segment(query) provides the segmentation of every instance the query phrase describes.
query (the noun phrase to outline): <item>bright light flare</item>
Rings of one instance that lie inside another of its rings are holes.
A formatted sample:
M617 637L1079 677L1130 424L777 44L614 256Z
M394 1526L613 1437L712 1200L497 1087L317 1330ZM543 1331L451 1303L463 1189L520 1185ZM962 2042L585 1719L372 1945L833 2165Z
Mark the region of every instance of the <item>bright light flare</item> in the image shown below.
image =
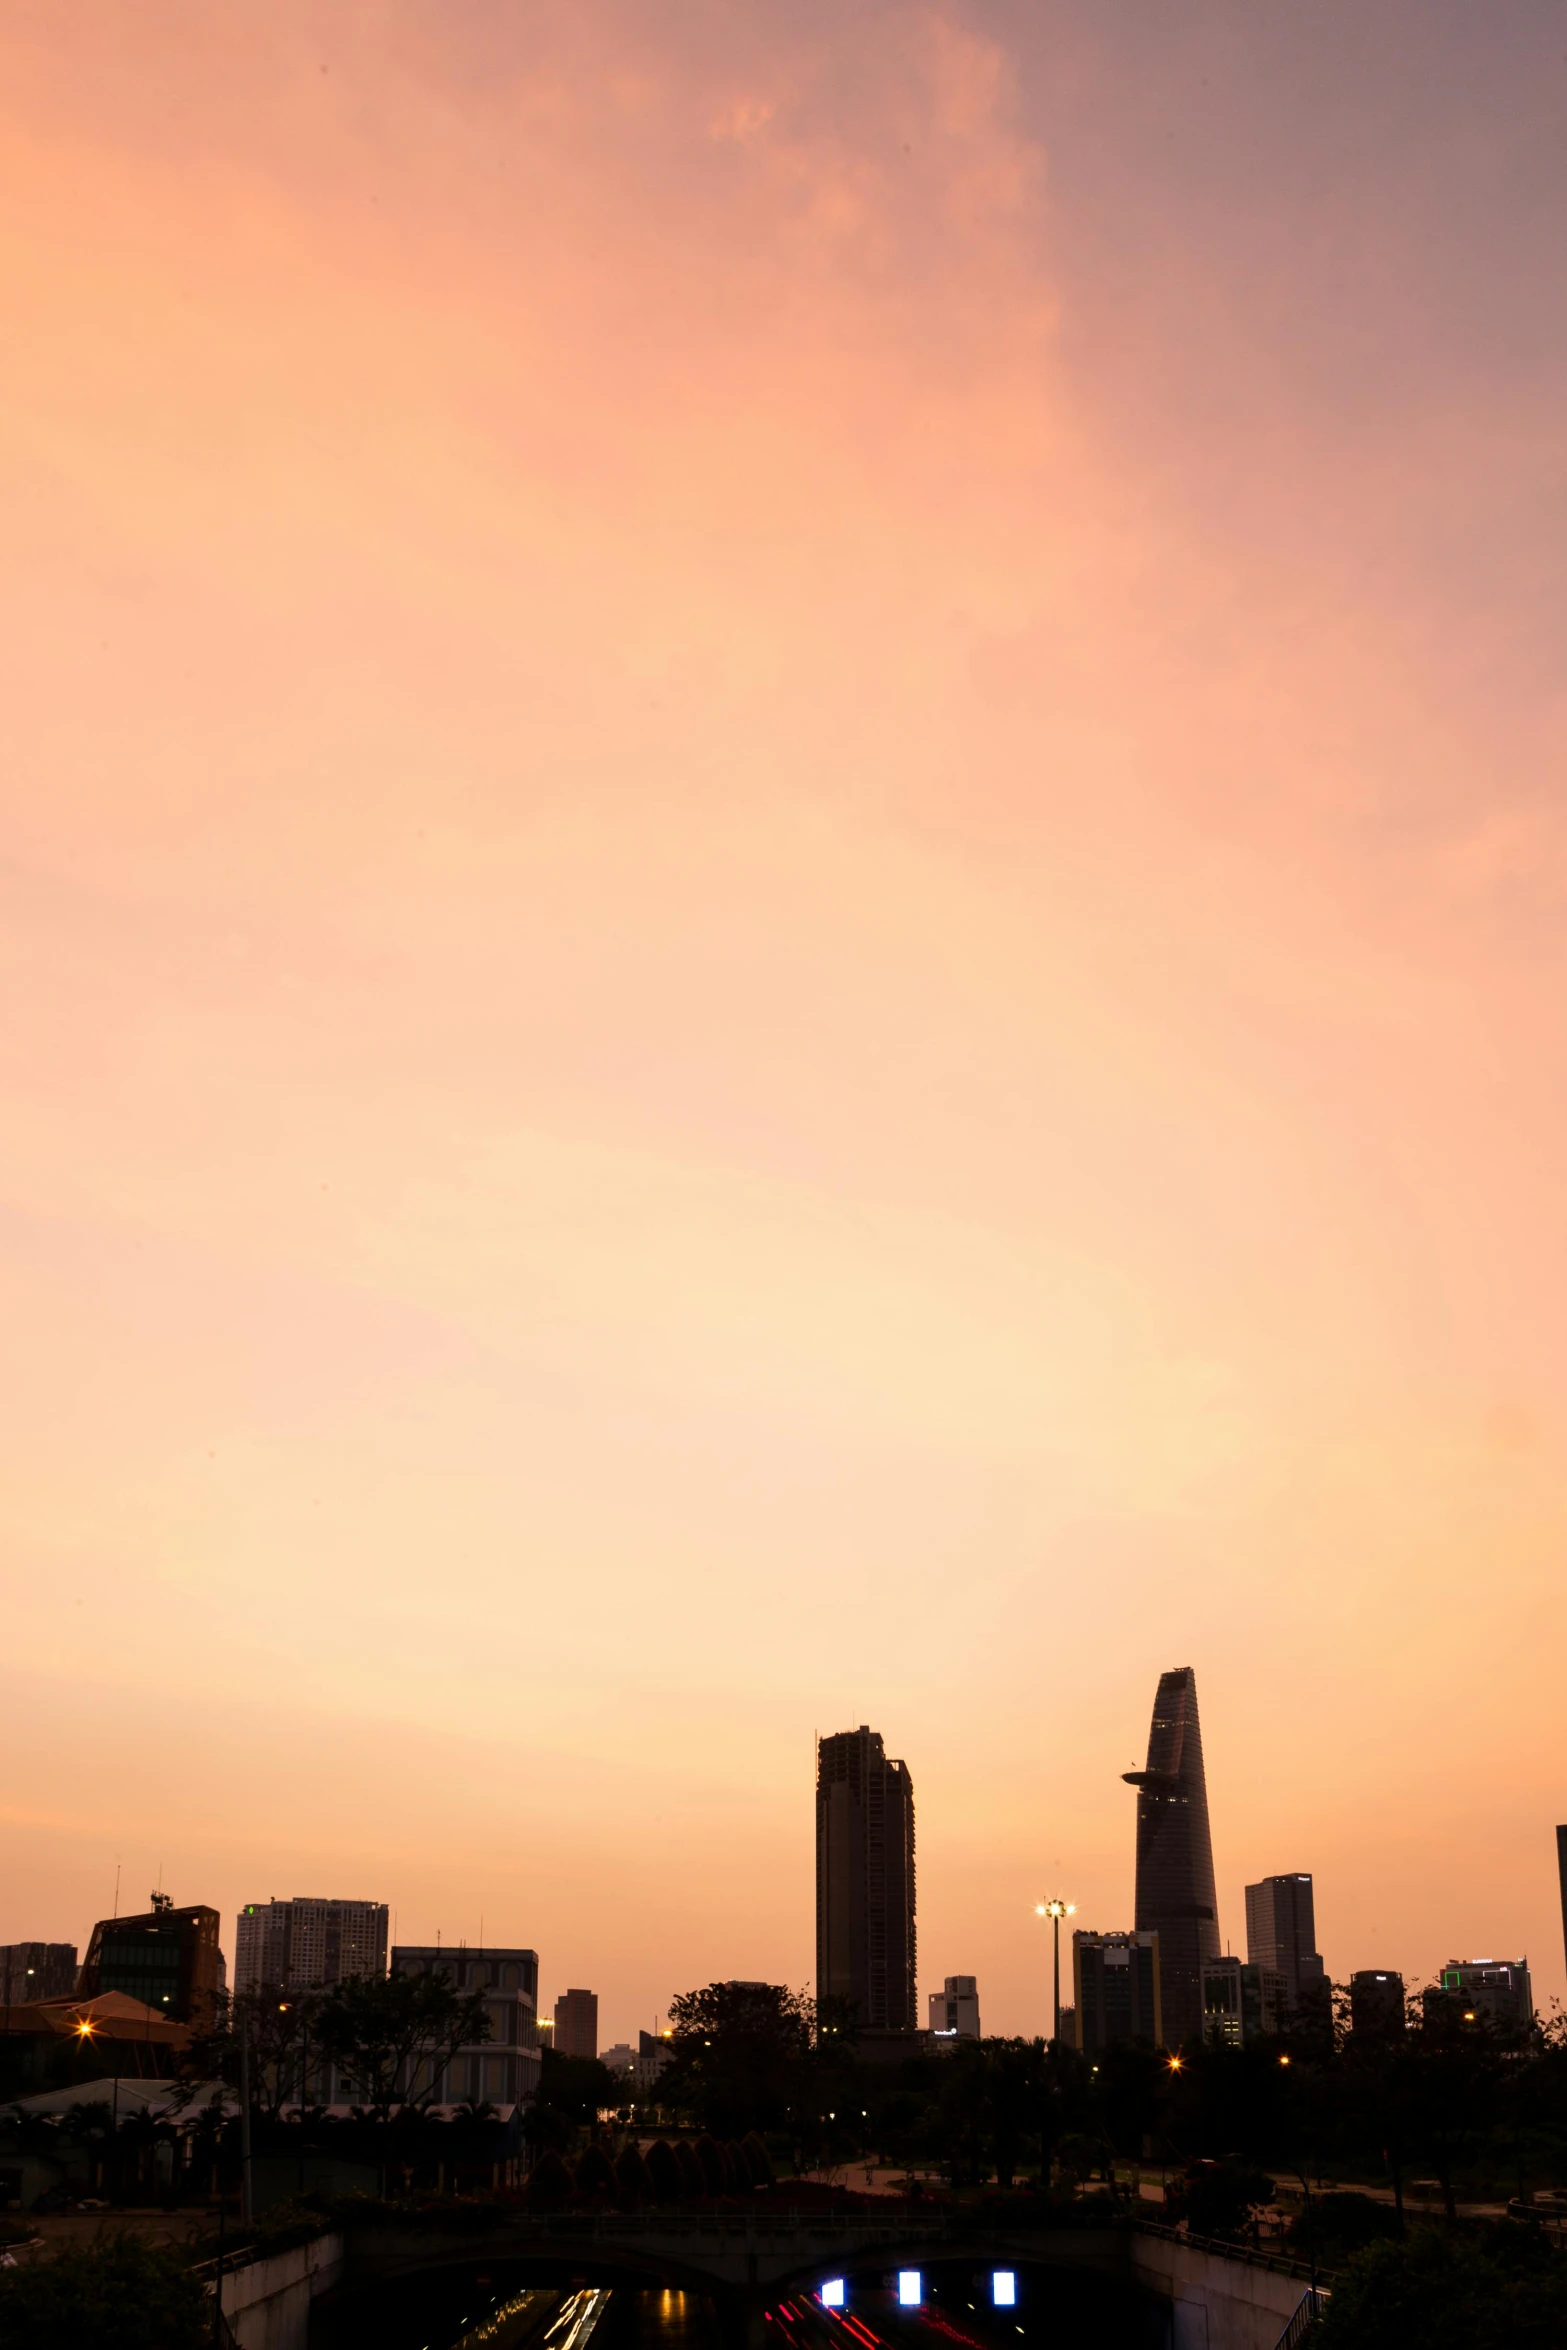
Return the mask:
M1016 2276L1014 2271L997 2269L992 2275L992 2300L995 2307L1015 2307L1017 2302Z
M919 2307L923 2298L921 2272L911 2269L898 2272L898 2302L901 2307Z
M845 2280L840 2276L823 2281L820 2290L819 2298L823 2307L831 2309L842 2309L845 2305Z

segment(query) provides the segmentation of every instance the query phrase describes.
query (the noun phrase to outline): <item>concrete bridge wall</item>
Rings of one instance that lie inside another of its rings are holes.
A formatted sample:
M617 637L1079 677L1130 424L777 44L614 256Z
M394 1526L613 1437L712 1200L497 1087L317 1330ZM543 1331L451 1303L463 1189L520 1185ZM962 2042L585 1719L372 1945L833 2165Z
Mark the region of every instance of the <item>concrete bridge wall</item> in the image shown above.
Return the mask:
M1175 2240L1136 2230L1131 2239L1131 2269L1137 2282L1171 2306L1170 2350L1274 2350L1307 2290L1302 2278Z
M345 2264L344 2237L334 2233L225 2271L222 2280L222 2308L237 2350L306 2350L312 2301L341 2281Z

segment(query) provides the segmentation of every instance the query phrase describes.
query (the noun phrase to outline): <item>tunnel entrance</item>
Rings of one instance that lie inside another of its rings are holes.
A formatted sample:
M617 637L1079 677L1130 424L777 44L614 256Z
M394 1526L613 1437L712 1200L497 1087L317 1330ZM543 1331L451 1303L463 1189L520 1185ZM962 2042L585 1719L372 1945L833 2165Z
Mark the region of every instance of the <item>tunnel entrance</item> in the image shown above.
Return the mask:
M1052 2265L980 2263L968 2256L900 2272L878 2263L764 2296L701 2292L559 2262L483 2259L434 2267L336 2293L312 2314L311 2350L1070 2350L1157 2350L1166 2337L1168 2312L1128 2281Z

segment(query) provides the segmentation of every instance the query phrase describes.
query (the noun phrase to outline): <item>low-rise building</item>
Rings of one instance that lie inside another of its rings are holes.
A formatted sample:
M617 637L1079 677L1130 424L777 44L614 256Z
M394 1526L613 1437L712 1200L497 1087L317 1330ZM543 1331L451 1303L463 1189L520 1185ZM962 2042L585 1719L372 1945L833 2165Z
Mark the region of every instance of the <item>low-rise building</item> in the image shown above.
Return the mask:
M1450 1961L1441 1971L1440 1987L1464 2021L1481 2015L1497 2030L1514 2039L1526 2035L1532 2028L1534 2016L1530 1970L1526 1959L1509 1960L1486 1958Z
M625 2080L638 2096L648 2096L670 2059L671 2051L667 2037L651 2034L644 2030L639 2032L639 2043L634 2049L629 2043L618 2043L600 2053L598 2059L610 2072Z
M191 2039L191 2028L117 1990L86 1997L28 2003L0 2009L0 2102L15 2096L50 2092L101 2077L159 2079L168 2076Z
M434 2084L427 2079L411 2085L410 2093L442 2107L489 2103L504 2113L536 2098L541 2063L536 2012L538 1960L534 1950L518 1948L471 1950L459 1944L455 1949L436 1946L396 1946L390 1955L393 1975L445 1974L459 1993L486 1998L492 2038L459 2050ZM345 2078L336 2085L348 2091L346 2102L354 2103L353 2082Z
M201 1904L176 1909L170 1896L154 1892L149 1912L95 1923L76 1989L85 2000L110 1991L124 1994L170 2021L202 2025L210 2022L226 1977L219 1941L218 1911Z
M980 2017L976 1976L955 1975L945 1978L942 1992L928 1994L929 2031L938 2045L952 2045L959 2039L978 2040L981 2036Z
M75 1995L78 1985L78 1953L75 1945L38 1942L21 1942L0 1947L0 2006L7 2007Z

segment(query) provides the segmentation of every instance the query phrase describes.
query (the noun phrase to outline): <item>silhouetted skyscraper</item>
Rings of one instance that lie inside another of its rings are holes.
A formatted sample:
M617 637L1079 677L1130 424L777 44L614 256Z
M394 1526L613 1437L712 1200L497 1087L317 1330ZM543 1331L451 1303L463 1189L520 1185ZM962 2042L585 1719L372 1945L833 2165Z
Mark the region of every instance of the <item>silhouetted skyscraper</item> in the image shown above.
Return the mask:
M904 1762L886 1759L881 1735L863 1726L819 1741L817 1751L817 1998L851 2002L860 2025L872 2031L916 2030L915 1830L911 1774Z
M1220 1955L1214 1871L1194 1670L1185 1666L1162 1674L1153 1707L1146 1769L1122 1774L1138 1791L1135 1923L1137 1930L1157 1933L1164 2044L1177 2049L1187 2038L1202 2038L1204 2021L1202 1966Z
M1404 1978L1396 1971L1367 1969L1355 1971L1350 1978L1351 2031L1354 2035L1369 2038L1396 2039L1406 2031Z
M1313 1881L1309 1872L1274 1875L1245 1888L1248 1963L1257 1968L1274 1972L1283 1977L1287 2007L1291 2012L1301 2009L1303 1990L1308 1999L1323 1985L1324 1965L1315 1947Z
M1556 1829L1558 1866L1563 1922L1564 1951L1567 1951L1567 1825L1558 1825Z

